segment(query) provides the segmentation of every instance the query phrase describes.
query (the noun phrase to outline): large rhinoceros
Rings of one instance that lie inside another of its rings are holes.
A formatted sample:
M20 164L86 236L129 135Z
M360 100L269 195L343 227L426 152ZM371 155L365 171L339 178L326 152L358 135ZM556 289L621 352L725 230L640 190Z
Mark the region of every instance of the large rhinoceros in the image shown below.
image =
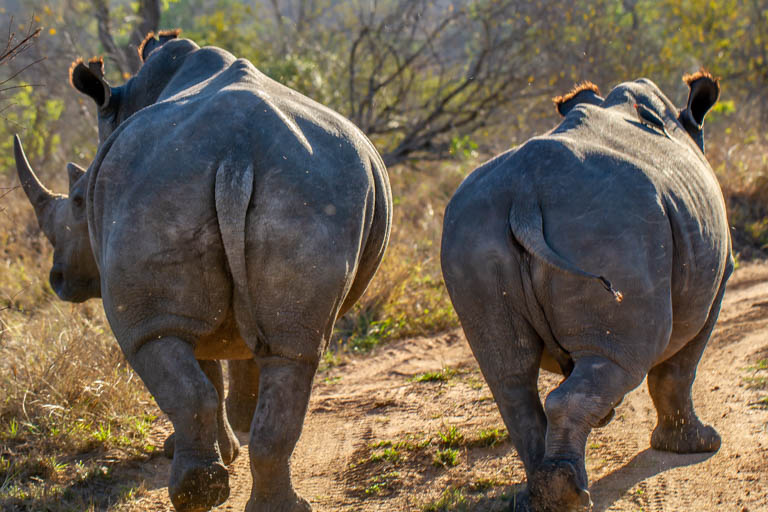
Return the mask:
M592 84L585 84L555 101L564 119L552 132L534 138L478 167L461 185L446 209L442 245L442 267L447 288L474 354L491 389L518 454L523 460L529 485L514 503L518 510L553 511L586 509L590 502L584 458L586 440L591 429L609 422L615 406L646 377L659 418L651 439L651 447L680 453L717 451L721 443L717 432L697 419L690 395L696 368L715 323L733 262L725 206L719 185L703 154L702 121L719 96L719 83L704 71L685 77L690 88L687 106L679 111L653 83L644 79L617 85L604 100ZM539 367L563 373L565 380L541 403L536 387Z
M288 461L300 434L319 357L329 341L335 320L360 297L379 265L389 238L392 201L385 165L368 139L349 120L263 75L248 62L214 46L203 48L173 32L148 37L140 49L143 67L121 87L111 87L105 80L101 61L77 62L70 71L75 88L94 99L98 107L100 149L86 172L71 164L69 197L49 193L34 176L17 137L15 148L19 176L44 232L56 249L49 282L62 300L79 301L101 295L108 320L124 354L175 427L175 450L168 491L176 510L203 511L223 502L229 494L228 474L223 462L231 459L238 448L224 414L220 359L254 359L260 378L249 385L259 399L250 429L249 448L253 485L246 511L306 511L311 507L293 491Z

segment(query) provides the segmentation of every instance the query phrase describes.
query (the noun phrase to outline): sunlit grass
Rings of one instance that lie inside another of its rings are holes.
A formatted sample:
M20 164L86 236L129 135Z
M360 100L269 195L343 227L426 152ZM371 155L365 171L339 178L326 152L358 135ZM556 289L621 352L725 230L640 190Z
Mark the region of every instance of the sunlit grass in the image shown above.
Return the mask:
M103 489L113 479L111 465L104 463L107 453L112 458L144 458L152 449L148 441L149 426L156 417L157 408L137 376L128 366L107 324L99 300L72 306L57 299L48 285L47 276L51 259L51 250L47 240L40 234L26 198L19 192L5 197L0 222L0 236L4 243L0 259L0 434L0 510L100 510L136 495L135 485L126 482Z
M411 169L403 167L391 169L390 174L395 205L390 244L381 266L365 294L351 312L337 322L336 347L353 352L365 352L385 341L412 336L429 335L458 326L458 321L445 288L440 267L439 253L444 209L459 183L474 164L457 162Z

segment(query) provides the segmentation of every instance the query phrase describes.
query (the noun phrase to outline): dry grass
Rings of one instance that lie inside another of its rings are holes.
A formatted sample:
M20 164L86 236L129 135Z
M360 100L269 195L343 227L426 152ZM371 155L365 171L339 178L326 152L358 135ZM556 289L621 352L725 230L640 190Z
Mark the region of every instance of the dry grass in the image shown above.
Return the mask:
M416 170L403 167L393 168L390 172L395 206L391 242L381 267L365 294L351 312L337 322L337 337L333 346L338 350L353 352L366 352L382 341L443 331L459 325L445 288L440 267L439 254L444 209L460 182L473 167L470 163L457 162L425 167Z
M721 185L729 212L729 222L732 227L734 251L739 259L745 260L766 258L768 247L768 137L759 121L746 113L726 115L724 120L717 112L716 122L711 133L705 133L707 155Z
M112 483L113 470L120 460L145 457L153 448L147 445L148 426L157 414L157 408L136 375L129 369L106 323L100 303L94 300L82 305L70 305L57 299L46 281L52 253L48 242L39 232L32 211L19 189L3 198L0 216L0 321L0 497L0 510L102 510L137 494L136 483Z

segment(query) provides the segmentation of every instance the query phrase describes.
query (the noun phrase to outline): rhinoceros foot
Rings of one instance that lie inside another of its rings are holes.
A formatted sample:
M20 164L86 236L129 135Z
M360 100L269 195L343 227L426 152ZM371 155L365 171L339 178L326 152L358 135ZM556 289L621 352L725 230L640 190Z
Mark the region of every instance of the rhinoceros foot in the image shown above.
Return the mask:
M204 512L224 502L229 497L229 476L227 470L223 464L217 461L213 462L194 461L189 459L179 461L176 456L171 471L171 480L169 486L169 493L171 501L176 511L181 512Z
M238 440L231 431L225 433L225 435L218 441L222 459L225 465L228 465L232 463L238 455L240 446ZM169 435L164 442L163 453L166 458L173 459L175 450L175 432Z
M679 453L690 453L713 452L717 451L721 445L721 438L717 432L713 427L703 424L697 420L697 421L680 425L666 426L657 426L652 435L651 442L652 448L663 451L669 451Z
M277 497L270 497L270 499L262 499L258 500L251 498L248 503L245 512L311 512L312 508L308 502L293 492L291 496L281 499Z
M576 467L570 462L566 460L552 460L544 463L536 469L528 484L530 496L530 510L538 512L579 512L591 510L592 505L590 494L580 483Z

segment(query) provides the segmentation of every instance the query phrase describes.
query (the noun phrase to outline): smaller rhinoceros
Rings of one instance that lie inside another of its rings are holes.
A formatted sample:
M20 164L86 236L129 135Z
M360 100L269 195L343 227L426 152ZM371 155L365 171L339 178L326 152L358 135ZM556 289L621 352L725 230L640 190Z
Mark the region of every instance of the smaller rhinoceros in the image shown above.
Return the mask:
M248 62L218 48L200 46L171 32L148 36L140 48L143 67L121 87L112 87L105 81L102 61L76 62L71 69L71 84L94 100L98 108L100 147L87 172L71 163L69 196L52 194L37 180L16 137L15 152L18 173L42 229L55 248L50 284L61 299L77 302L101 296L108 321L126 357L175 428L169 492L173 506L180 511L205 511L225 501L229 493L227 464L239 449L228 423L223 404L222 358L253 362L234 366L241 394L258 397L250 426L249 448L253 485L246 512L307 511L311 506L292 487L289 460L301 432L318 361L330 338L335 320L359 298L378 267L389 239L392 201L385 165L369 140L349 120L266 77Z
M646 377L659 420L650 440L653 448L681 453L717 451L721 442L716 430L701 423L694 412L691 393L696 367L714 326L733 263L725 205L718 183L703 154L702 122L719 95L719 83L704 71L684 77L690 88L687 106L679 111L653 83L643 78L616 86L604 100L593 83L585 83L555 102L564 119L555 129L493 159L476 169L460 186L446 209L442 247L442 266L446 285L468 340L497 403L511 439L525 466L528 484L512 505L515 510L553 511L580 510L590 507L585 460L585 444L591 429L609 422L620 400ZM541 403L537 389L539 367L562 373L567 378ZM635 105L642 105L659 120L647 127L638 116Z

